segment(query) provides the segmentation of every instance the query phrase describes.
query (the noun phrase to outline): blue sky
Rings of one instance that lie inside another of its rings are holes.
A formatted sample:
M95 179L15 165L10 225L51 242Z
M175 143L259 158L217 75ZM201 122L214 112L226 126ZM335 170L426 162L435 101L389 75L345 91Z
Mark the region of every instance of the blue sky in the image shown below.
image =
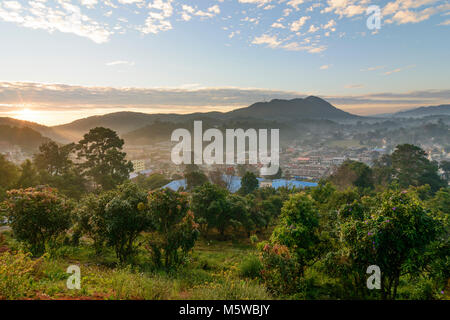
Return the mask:
M394 0L390 1L348 0L309 1L305 0L227 0L220 1L158 0L60 0L4 1L0 3L0 39L2 46L0 53L0 115L10 115L49 124L67 122L70 118L125 109L147 112L184 112L234 109L264 99L293 97L314 94L326 98L338 107L360 114L371 114L417 106L450 102L450 2L440 0ZM381 29L368 30L366 8L377 4L381 11Z

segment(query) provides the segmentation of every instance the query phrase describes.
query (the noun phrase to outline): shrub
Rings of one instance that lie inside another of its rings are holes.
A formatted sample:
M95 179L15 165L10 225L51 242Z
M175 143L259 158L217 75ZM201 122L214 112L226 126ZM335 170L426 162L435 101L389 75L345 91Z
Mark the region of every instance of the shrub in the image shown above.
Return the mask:
M276 244L272 245L268 243L260 243L262 269L260 273L269 291L277 295L290 294L298 292L301 286L301 267L293 257L286 246Z
M90 194L83 198L79 203L74 211L74 213L76 224L73 237L76 242L82 235L84 235L90 238L94 241L94 246L97 253L99 253L103 247L107 239L106 213L105 212L106 205L117 195L117 191L109 191L98 194Z
M135 253L135 241L141 232L147 228L149 220L145 210L146 193L139 189L138 185L132 184L126 184L118 188L118 194L105 206L105 220L106 232L105 236L108 243L113 247L120 262L125 262L129 257Z
M298 271L302 275L306 266L310 265L313 260L317 257L318 253L317 251L319 242L318 228L319 226L319 218L317 210L311 197L302 192L291 196L283 205L279 223L273 232L270 240L272 244L278 244L287 247L291 254L292 258L296 260L300 268Z
M28 188L8 191L6 202L8 217L14 235L18 240L23 241L29 245L31 250L35 254L42 254L45 250L45 245L55 243L56 238L70 227L71 221L71 203L63 197L58 194L55 189L47 188Z
M5 252L0 255L0 299L8 299L6 300L22 298L27 296L32 292L33 284L33 274L37 266L41 261L43 257L33 261L29 254L21 252L14 254L10 252Z
M194 215L189 209L189 203L187 194L172 191L168 188L150 193L148 199L150 227L147 229L150 233L148 237L148 246L153 256L153 260L157 266L161 266L163 258L165 267L175 266L182 262L182 255L185 255L193 248L199 233L198 228L198 224L194 222Z

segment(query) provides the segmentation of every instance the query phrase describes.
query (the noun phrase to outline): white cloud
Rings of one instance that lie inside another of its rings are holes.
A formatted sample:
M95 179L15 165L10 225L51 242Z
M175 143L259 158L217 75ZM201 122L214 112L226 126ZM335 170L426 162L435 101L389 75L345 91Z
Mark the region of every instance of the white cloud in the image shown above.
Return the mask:
M262 6L267 4L271 2L271 0L239 0L240 3L251 4L257 4L258 6Z
M271 48L275 48L279 46L281 44L281 40L280 42L275 35L272 36L265 34L259 37L255 37L253 41L252 40L252 44L255 44L260 45L265 44L269 47Z
M322 67L321 65L319 69L322 70L326 70L330 68L332 66L330 65L322 65Z
M270 26L273 28L278 28L283 29L286 27L282 24L277 22L274 23Z
M303 26L310 17L308 16L304 16L297 20L293 22L292 22L290 30L296 32Z
M398 68L382 73L385 75L389 75L400 72L407 69L413 68L416 66L414 65L409 65L411 66L407 66L403 68Z
M134 66L135 64L136 63L124 60L116 60L118 61L114 61L106 63L106 66L116 66L121 65Z
M85 15L78 6L60 0L60 9L54 9L48 6L46 2L40 1L30 1L27 7L20 6L14 1L8 1L0 4L0 20L15 23L21 26L33 29L42 29L51 33L55 31L66 33L71 33L79 36L88 38L97 43L103 43L108 41L113 32L109 30L107 26L100 23Z
M305 1L303 0L289 0L291 1L287 2L287 4L293 7L297 10L299 10L299 5L303 3Z
M308 31L308 33L314 33L320 29L319 27L315 27L314 25L311 25Z

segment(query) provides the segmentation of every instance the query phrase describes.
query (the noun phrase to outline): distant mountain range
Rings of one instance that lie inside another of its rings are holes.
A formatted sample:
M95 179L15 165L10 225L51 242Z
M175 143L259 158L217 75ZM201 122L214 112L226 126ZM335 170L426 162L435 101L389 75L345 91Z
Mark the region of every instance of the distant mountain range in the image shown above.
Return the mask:
M190 114L150 114L135 112L119 112L80 119L67 124L49 127L30 122L7 118L0 118L0 125L6 125L20 128L28 127L44 136L61 143L66 143L80 140L90 129L101 126L110 128L118 132L128 143L143 144L167 138L171 131L182 124L186 127L195 120L203 120L205 125L209 127L226 127L233 124L242 127L269 127L268 122L276 123L277 127L291 128L287 135L297 135L299 125L303 130L313 126L324 128L324 126L332 128L332 123L349 122L360 120L370 120L389 118L423 117L433 115L450 115L450 105L444 105L418 108L392 114L377 115L373 117L362 117L340 110L321 98L313 96L288 100L275 99L268 102L258 102L246 107L223 113L219 112L196 113Z
M404 111L398 112L391 116L404 118L405 117L423 117L427 116L444 115L450 115L450 103L445 105L434 106L422 107L416 108Z
M257 120L290 122L298 120L313 119L344 121L363 119L362 117L340 110L321 98L310 96L303 99L281 100L277 99L269 102L259 102L247 107L224 113L219 112L197 113L183 115L177 114L150 114L131 112L120 112L80 119L70 123L53 127L57 133L69 139L74 141L78 139L92 128L99 126L107 127L116 131L120 134L126 134L150 126L155 123L177 123L196 120L201 120L218 123L233 120Z

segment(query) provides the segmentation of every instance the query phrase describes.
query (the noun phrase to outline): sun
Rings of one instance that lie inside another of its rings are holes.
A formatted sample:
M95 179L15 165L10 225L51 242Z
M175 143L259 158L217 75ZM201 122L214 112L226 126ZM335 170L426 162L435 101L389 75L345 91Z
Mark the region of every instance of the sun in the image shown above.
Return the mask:
M35 121L36 119L36 112L28 108L26 108L19 111L18 112L16 118L20 120L31 121Z

